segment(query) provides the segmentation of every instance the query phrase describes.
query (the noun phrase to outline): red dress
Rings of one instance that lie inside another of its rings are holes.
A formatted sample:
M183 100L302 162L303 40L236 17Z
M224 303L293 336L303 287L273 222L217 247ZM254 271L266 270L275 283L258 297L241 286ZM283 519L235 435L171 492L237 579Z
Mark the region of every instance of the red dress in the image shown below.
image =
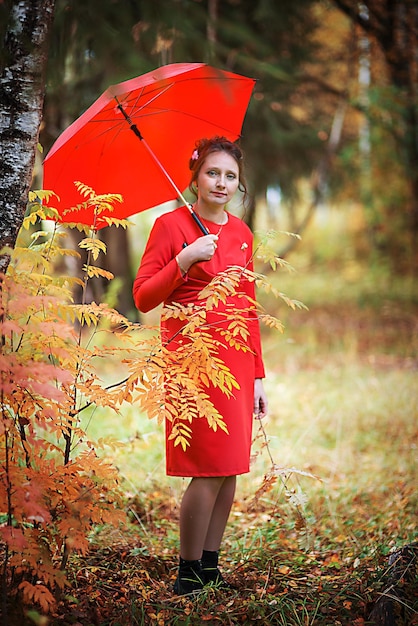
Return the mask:
M227 476L248 472L252 434L254 391L254 379L264 377L264 368L262 360L259 324L255 311L246 314L250 335L250 350L245 352L231 347L219 348L219 355L237 380L239 387L229 399L219 388L204 388L213 404L223 417L228 429L228 434L218 428L215 433L209 426L206 419L196 418L191 421L192 435L190 446L184 451L180 445L174 446L173 440L169 440L172 423L166 420L166 467L168 475L188 477ZM210 261L196 263L191 266L186 277L182 276L175 258L185 244L189 244L202 234L185 206L158 217L150 234L133 287L134 300L138 309L144 312L151 310L162 302L166 305L174 303L197 303L199 292L220 272L233 265L252 268L251 260L253 239L251 231L242 220L230 214L228 221L221 229L215 254ZM168 319L161 323L162 338L172 337L178 329L178 320ZM242 279L239 290L254 299L254 283ZM232 296L232 304L237 308L248 308L246 297ZM205 224L211 233L217 234L221 226L205 220ZM175 350L174 341L170 345Z

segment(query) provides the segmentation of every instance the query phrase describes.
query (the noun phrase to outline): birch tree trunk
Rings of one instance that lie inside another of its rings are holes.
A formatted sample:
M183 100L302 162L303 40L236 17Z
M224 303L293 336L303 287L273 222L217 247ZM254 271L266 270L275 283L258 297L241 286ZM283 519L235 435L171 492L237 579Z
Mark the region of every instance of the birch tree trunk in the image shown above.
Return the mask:
M0 272L5 272L10 259L7 254L1 254L4 246L13 247L24 216L31 182L43 105L48 44L48 36L52 24L55 0L12 0L2 45L2 59L0 78Z

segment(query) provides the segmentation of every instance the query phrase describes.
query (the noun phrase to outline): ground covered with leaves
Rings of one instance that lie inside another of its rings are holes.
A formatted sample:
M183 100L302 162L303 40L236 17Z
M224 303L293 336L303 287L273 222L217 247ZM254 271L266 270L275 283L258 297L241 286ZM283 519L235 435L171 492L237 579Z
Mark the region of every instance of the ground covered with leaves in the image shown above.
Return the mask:
M69 586L59 599L56 610L48 618L42 617L35 611L29 611L26 616L16 614L16 624L28 626L33 624L57 626L102 626L231 624L264 624L328 626L362 626L368 624L372 610L383 600L394 601L395 625L410 626L418 624L418 544L410 545L410 558L403 562L395 577L388 546L376 546L376 551L363 549L363 554L354 552L353 535L334 537L327 548L319 547L318 537L307 538L317 549L301 549L301 529L284 522L260 506L256 511L236 510L222 556L223 572L234 588L226 591L210 586L194 598L174 596L172 589L176 573L177 558L168 547L174 540L176 528L172 505L165 500L158 503L158 517L148 514L142 503L131 502L129 512L134 521L121 531L103 529L92 537L91 549L87 557L73 556L69 565ZM145 533L153 537L152 541L155 551L150 553L150 543L139 538ZM238 534L245 543L239 551L234 539ZM157 497L170 498L169 494L158 492Z
M226 591L209 587L193 598L175 596L172 589L177 570L179 505L186 484L164 477L164 436L162 430L132 409L120 420L98 411L90 422L91 437L114 436L124 444L109 453L109 458L118 468L126 495L127 522L118 529L94 528L87 556L73 553L67 565L68 583L52 613L45 617L38 607L10 611L9 626L72 626L202 625L363 626L369 625L418 626L417 515L418 506L416 484L418 392L416 377L418 366L418 303L413 288L399 281L379 280L366 272L349 283L333 271L320 279L308 273L299 298L308 303L309 311L290 315L283 340L265 335L264 352L268 370L266 385L270 406L265 433L257 432L251 474L238 480L240 485L226 531L221 556L221 570L234 589ZM337 302L327 302L330 283ZM284 470L271 475L272 468L280 466Z
M272 439L267 450L261 434L255 444L257 453L250 476L239 479L241 484L226 531L221 561L223 574L235 587L231 592L209 587L194 598L176 597L172 590L178 558L178 509L185 483L176 486L164 477L162 433L150 424L140 423L142 436L132 436L137 415L124 425L130 437L113 459L130 491L126 500L127 523L117 530L96 528L90 539L90 552L85 556L73 554L68 563L68 586L58 599L56 609L48 616L41 616L39 609L25 610L17 606L8 626L99 626L247 624L295 626L362 626L386 623L375 618L394 613L389 623L398 626L418 626L416 447L417 436L416 411L417 402L416 367L411 345L403 339L398 349L386 350L383 341L371 342L372 330L366 331L366 349L358 350L358 336L340 330L344 319L351 324L353 319L341 317L338 335L346 349L332 354L306 353L307 340L301 344L302 354L296 359L291 351L283 377L283 365L276 375L273 359L267 384L272 402L270 422L265 426ZM279 459L303 470L293 475L291 469L268 480L272 464ZM393 563L393 558L404 547L412 558ZM382 316L377 322L382 333L386 324ZM276 415L274 393L280 398ZM105 430L106 421L100 421L98 428ZM373 330L372 318L366 319ZM116 429L113 420L108 429Z
M367 567L355 570L340 563L338 552L325 555L294 553L291 558L285 553L275 555L268 564L258 561L240 564L229 572L229 580L238 588L227 592L209 588L196 599L173 597L172 586L175 575L175 563L173 559L163 559L140 554L140 546L127 549L117 546L94 550L88 559L73 565L73 592L62 602L52 624L111 624L115 625L132 624L305 624L364 624L384 585L385 558L378 569L369 563ZM411 602L418 588L403 580L399 587L406 600ZM407 621L400 616L404 624L417 624L418 620L413 621L412 612L406 609Z
M338 552L323 554L306 554L297 550L292 553L275 553L267 564L261 558L239 564L229 571L228 579L236 586L235 590L226 592L211 587L194 599L173 597L172 588L176 567L175 561L140 554L141 546L126 548L115 546L94 550L88 559L74 563L72 573L74 577L72 594L61 603L53 624L113 625L134 624L295 624L321 624L364 625L385 587L385 579L389 574L387 559L381 557L379 565L369 562L356 569L341 562ZM399 598L408 605L398 612L398 624L418 624L417 605L418 587L412 576L403 578L398 585Z

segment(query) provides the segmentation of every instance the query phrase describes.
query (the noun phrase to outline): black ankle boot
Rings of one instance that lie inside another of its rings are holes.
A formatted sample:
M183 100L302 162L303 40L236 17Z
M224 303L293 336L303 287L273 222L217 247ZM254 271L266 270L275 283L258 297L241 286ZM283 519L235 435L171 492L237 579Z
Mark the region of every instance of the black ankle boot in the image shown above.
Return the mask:
M178 575L174 584L174 592L178 595L187 595L199 592L203 589L203 584L204 584L200 561L198 560L185 560L180 557L179 564Z
M201 562L202 568L202 576L205 585L211 583L216 586L223 589L231 589L233 588L223 577L218 568L219 551L209 551L203 550Z

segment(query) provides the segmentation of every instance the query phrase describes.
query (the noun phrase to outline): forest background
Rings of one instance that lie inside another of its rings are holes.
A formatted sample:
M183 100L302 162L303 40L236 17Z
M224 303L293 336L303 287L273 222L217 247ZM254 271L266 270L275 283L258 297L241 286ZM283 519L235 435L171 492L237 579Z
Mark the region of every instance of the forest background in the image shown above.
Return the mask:
M394 590L387 554L412 544L416 535L416 427L418 175L418 10L415 2L293 1L278 2L235 0L128 2L106 0L83 2L27 2L26 40L44 9L54 9L47 46L42 51L46 81L45 102L35 91L31 98L43 106L38 144L15 130L19 109L6 97L13 9L26 3L1 2L2 64L2 158L8 165L22 151L28 155L25 174L12 184L2 168L1 243L14 244L25 214L29 187L42 189L42 159L58 135L109 85L168 63L201 61L258 79L243 129L242 145L246 153L253 204L243 217L256 232L274 231L268 242L274 254L285 259L298 271L270 273L270 266L259 257L258 268L278 290L304 302L308 310L279 307L269 294L259 294L265 309L283 321L285 333L263 330L271 410L264 431L257 433L253 474L241 482L230 532L226 540L231 575L244 590L231 598L209 593L197 603L172 603L170 589L176 553L176 520L183 484L170 482L163 476L161 428L133 408L125 407L122 420L102 407L86 418L89 440L109 435L126 445L104 453L118 468L130 524L111 532L97 522L88 536L90 554L74 555L67 565L72 588L60 596L50 618L41 616L52 606L47 595L26 594L27 623L193 623L366 624L373 606L381 599L394 600L396 619L415 624L417 611L406 575L398 577L406 589ZM162 207L134 217L132 229L108 228L99 233L108 250L102 267L117 278L89 282L83 298L111 305L135 323L138 319L131 300L131 285L151 224ZM22 584L21 573L10 580L5 553L2 584L3 594ZM83 276L71 257L53 271ZM19 234L18 247L30 246L30 231ZM4 527L13 527L5 505ZM70 233L74 249L83 237ZM14 615L6 597L2 612ZM45 582L45 574L38 573L38 590ZM112 376L104 365L100 373L105 379ZM286 231L301 235L301 239L284 235ZM155 322L156 313L140 322Z

